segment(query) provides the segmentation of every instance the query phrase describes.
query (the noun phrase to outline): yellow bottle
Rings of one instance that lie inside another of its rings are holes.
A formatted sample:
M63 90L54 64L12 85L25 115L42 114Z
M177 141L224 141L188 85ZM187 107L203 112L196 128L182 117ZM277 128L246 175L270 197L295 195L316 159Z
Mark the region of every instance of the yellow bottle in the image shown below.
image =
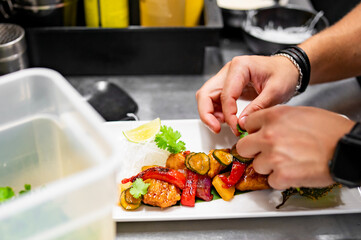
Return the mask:
M177 26L185 26L185 0L140 0L140 17L141 25L148 27L150 26L154 27Z
M129 26L128 7L128 0L84 0L84 4L86 25L89 27L97 27L118 28L124 28Z
M185 17L185 26L188 27L193 27L199 25L199 22L200 18L204 5L204 0L186 0Z

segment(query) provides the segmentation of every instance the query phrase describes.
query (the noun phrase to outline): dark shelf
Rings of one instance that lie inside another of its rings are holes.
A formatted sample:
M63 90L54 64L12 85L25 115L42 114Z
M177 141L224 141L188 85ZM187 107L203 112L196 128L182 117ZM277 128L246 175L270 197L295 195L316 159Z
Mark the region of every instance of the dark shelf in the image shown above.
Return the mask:
M201 74L203 70L204 56L206 46L219 46L219 33L223 26L222 16L215 0L205 0L202 25L190 28L184 27L145 28L138 25L132 25L127 28L89 28L84 26L66 27L47 27L27 28L26 32L30 65L34 67L46 67L56 70L65 75L134 75L157 74ZM131 14L132 19L134 23L134 14Z

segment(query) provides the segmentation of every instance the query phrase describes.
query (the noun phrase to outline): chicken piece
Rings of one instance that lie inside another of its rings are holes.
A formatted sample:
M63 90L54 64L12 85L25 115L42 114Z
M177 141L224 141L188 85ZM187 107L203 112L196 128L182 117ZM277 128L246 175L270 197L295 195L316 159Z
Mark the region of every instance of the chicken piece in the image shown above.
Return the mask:
M253 162L246 167L244 174L241 179L236 185L236 189L237 189L241 191L258 190L269 189L270 187L268 184L267 175L263 175L259 174L255 171L253 167Z
M164 181L153 179L149 179L144 181L147 183L151 183L150 184L148 188L148 192L143 196L143 202L146 204L163 208L169 207L176 204L181 198L180 189L178 188L174 185Z
M170 154L166 162L166 166L167 168L171 168L177 170L182 169L186 169L185 162L185 156L184 152L179 152L181 153L171 154Z
M215 150L216 149L212 149L208 154L210 161L210 168L207 174L208 174L209 177L212 178L214 177L226 168L226 166L224 166L221 164L214 158L213 153ZM221 150L229 153L230 151L230 149L219 149Z

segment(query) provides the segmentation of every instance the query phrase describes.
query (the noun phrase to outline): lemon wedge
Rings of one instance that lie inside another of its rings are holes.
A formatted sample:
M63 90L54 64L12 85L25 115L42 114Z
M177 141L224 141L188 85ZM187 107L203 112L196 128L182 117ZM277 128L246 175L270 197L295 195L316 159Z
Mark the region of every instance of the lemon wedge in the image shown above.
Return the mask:
M156 119L141 125L133 129L127 130L128 131L123 131L123 133L127 140L131 142L138 143L145 142L154 138L156 134L160 131L161 123L161 122L160 118L156 118Z

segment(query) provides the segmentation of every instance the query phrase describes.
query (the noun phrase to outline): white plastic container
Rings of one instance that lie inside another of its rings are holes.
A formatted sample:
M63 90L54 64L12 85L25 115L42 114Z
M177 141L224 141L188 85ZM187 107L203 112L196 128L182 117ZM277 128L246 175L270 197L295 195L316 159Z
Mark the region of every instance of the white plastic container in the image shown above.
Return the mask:
M10 186L17 193L24 188L24 184L31 184L32 190L28 193L7 201L0 204L0 239L115 239L115 224L112 218L112 208L115 204L117 163L116 159L117 151L103 125L103 120L71 86L61 75L52 70L35 68L20 71L0 77L0 186Z

